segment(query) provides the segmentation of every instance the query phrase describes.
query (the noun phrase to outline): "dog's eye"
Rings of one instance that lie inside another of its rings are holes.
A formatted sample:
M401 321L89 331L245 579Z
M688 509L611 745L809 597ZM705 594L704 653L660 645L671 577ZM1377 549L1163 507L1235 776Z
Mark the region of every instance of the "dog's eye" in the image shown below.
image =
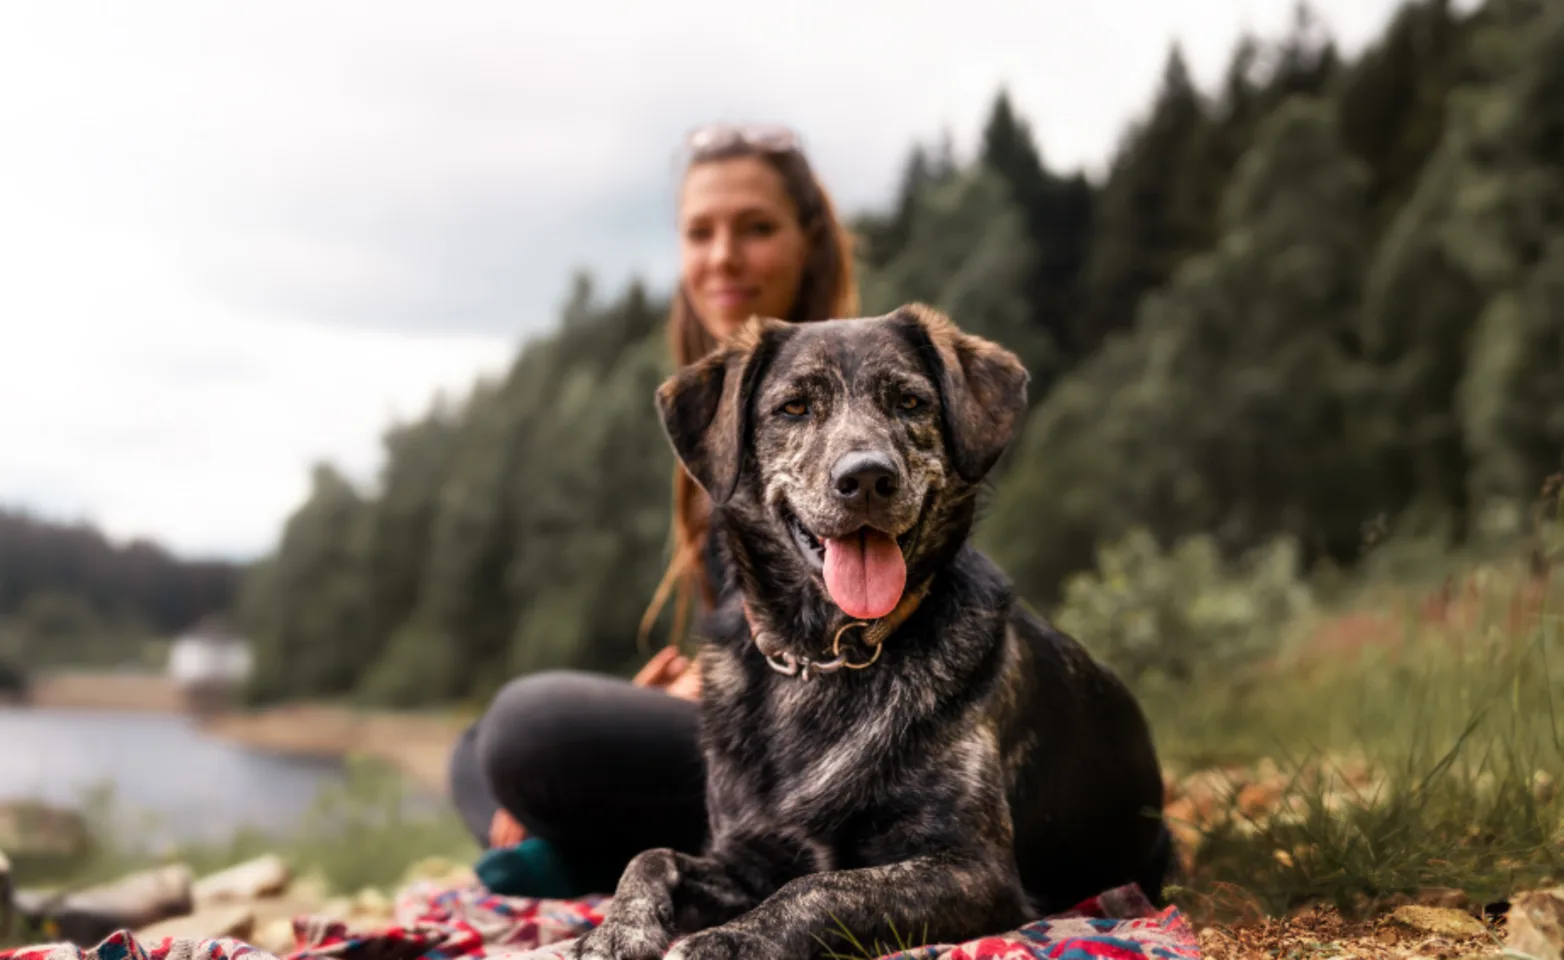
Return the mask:
M809 411L809 405L805 400L798 399L788 401L781 406L780 410L785 416L796 419L801 418L807 415Z
M911 393L903 393L898 402L899 407L905 411L910 411L919 409L922 405L922 399L916 395Z

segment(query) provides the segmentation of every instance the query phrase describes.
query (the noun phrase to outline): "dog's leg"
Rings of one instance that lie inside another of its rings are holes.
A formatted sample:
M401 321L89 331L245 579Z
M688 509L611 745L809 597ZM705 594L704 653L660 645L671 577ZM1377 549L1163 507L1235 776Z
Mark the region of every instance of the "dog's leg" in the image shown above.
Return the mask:
M753 908L767 893L764 870L742 869L725 859L692 856L669 849L653 849L638 855L626 867L602 924L577 942L571 955L580 960L655 960L662 957L674 935L720 924Z
M1032 919L1018 878L995 863L926 855L889 865L811 874L790 881L755 908L724 925L693 934L668 954L669 960L710 960L739 957L761 960L791 960L854 952L860 949L844 938L849 935L873 955L923 943L959 941L1008 930Z

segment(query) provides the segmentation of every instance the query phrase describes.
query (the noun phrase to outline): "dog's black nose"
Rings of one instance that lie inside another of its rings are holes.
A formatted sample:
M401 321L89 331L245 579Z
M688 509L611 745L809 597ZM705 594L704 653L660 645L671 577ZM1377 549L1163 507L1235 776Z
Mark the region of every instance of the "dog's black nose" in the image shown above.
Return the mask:
M849 503L867 502L875 498L885 500L894 496L899 488L899 476L894 464L883 454L871 452L853 452L845 455L838 460L832 471L832 481L837 497Z

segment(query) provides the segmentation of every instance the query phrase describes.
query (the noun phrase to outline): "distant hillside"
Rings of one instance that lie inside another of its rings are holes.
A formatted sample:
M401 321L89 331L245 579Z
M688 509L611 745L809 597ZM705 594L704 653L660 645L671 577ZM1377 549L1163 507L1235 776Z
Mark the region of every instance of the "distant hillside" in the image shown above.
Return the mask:
M27 664L85 662L99 663L135 658L143 640L175 634L207 614L229 612L244 568L232 563L182 560L157 544L141 540L118 546L91 525L51 522L14 509L0 508L0 659Z

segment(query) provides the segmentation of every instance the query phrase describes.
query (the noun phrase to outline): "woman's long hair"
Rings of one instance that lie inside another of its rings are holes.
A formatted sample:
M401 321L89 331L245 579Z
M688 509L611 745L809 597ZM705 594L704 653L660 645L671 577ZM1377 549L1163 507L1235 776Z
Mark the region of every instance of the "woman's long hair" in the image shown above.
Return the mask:
M791 314L784 319L800 323L855 316L859 308L851 235L839 220L833 202L797 143L788 137L778 145L770 145L763 136L744 136L744 131L726 128L727 136L712 146L695 150L685 172L699 164L749 156L761 158L780 174L810 246ZM673 480L672 558L640 624L644 639L671 595L676 597L672 637L681 639L687 626L690 608L697 595L706 609L717 602L710 584L703 549L709 526L708 504L704 493L680 464L675 466ZM671 303L667 329L669 346L675 363L681 367L699 360L718 345L702 325L681 283Z

